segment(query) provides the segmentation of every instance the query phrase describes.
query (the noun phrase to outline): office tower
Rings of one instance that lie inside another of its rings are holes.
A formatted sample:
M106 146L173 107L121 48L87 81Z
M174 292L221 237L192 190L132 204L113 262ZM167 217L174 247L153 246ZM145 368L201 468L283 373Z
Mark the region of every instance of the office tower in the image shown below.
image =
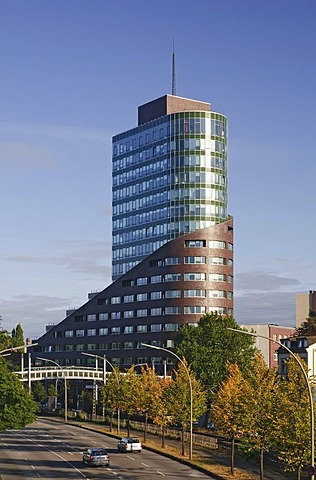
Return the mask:
M167 95L140 107L138 113L138 127L113 137L113 243L112 273L114 281L158 248L178 236L217 224L228 218L227 207L227 121L225 116L211 111L210 104L178 97Z
M224 315L233 315L233 220L227 213L228 194L227 169L227 121L225 116L211 111L211 104L170 95L166 95L138 108L138 126L113 137L113 242L112 251L113 283L102 291L90 297L88 302L73 312L38 340L36 350L65 365L90 365L96 360L80 354L85 351L106 357L123 370L134 364L146 363L153 364L159 373L169 364L172 369L173 360L163 352L144 347L143 343L164 348L172 348L176 332L183 323L197 324L202 314L215 311Z

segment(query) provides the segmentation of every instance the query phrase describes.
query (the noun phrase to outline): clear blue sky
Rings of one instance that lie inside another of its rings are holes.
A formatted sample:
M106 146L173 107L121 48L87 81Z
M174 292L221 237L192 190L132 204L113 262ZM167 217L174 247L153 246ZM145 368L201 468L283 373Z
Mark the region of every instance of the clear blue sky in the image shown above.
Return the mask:
M316 235L315 194L316 162L315 146L316 2L312 0L159 0L2 0L0 23L0 203L1 246L0 253L0 312L3 328L10 331L20 322L26 335L34 338L44 333L46 324L59 322L64 318L66 309L86 303L88 291L104 289L111 282L111 135L136 127L138 106L171 92L171 60L173 36L175 40L177 60L177 95L210 102L214 110L227 114L229 121L229 209L235 220L235 317L238 323L275 323L292 327L295 316L295 295L315 288L316 263L314 241Z

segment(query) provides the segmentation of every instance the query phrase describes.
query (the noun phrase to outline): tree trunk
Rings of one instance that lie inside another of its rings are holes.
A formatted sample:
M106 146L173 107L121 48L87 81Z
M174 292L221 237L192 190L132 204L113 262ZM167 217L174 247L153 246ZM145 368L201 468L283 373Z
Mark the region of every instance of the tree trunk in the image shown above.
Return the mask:
M263 472L264 470L264 451L262 447L260 449L260 480L264 480Z
M165 425L162 425L162 448L165 448Z
M297 471L297 480L300 480L301 478L301 466L298 466Z
M235 447L235 437L233 436L231 440L231 461L230 470L232 475L234 475L234 463Z
M184 440L185 430L183 423L181 426L181 436L182 452L183 457L185 454L185 444Z
M113 426L113 410L111 410L110 423L110 432L112 432Z
M145 443L147 439L147 434L148 420L147 413L145 413L145 417L144 430L144 434L143 439Z
M130 416L128 413L127 420L127 435L129 438L130 434Z

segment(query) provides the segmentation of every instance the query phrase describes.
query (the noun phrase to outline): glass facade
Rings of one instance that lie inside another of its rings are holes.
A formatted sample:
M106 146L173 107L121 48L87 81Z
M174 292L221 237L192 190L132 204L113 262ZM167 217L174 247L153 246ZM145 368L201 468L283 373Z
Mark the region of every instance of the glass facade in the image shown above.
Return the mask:
M227 220L228 189L227 174L227 120L225 116L209 111L190 111L164 115L141 125L131 130L113 137L112 234L112 276L114 281L168 241L181 235L211 226Z

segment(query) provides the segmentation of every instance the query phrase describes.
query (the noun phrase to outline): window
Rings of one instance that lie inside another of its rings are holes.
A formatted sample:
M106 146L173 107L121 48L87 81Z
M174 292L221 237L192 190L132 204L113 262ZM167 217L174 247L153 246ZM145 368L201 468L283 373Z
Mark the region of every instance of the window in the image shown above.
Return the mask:
M112 327L111 330L111 334L120 334L120 327Z
M84 315L77 315L74 317L74 321L77 322L83 322L84 320Z
M164 262L166 266L167 265L177 265L181 263L181 258L179 257L166 257Z
M166 291L165 292L165 298L181 298L181 290L168 290Z
M160 308L154 308L150 309L150 315L153 316L158 316L162 314L162 309Z
M202 281L206 280L206 273L199 273L191 272L189 273L184 273L184 281Z
M123 297L123 302L125 303L129 303L134 301L134 296L132 295L127 295Z
M120 304L121 302L121 297L119 296L115 296L117 297L112 297L111 300L111 304Z
M225 274L221 274L213 273L209 275L209 277L210 281L217 282L225 282L226 280L226 276Z
M68 330L70 331L65 331L65 337L73 337L74 332L72 331L74 330Z
M167 331L178 331L179 327L179 324L171 323L166 323L164 327L164 330Z
M175 307L169 306L171 307L165 307L165 315L179 315L180 313L180 307Z
M179 273L172 273L168 274L165 274L164 279L165 282L170 282L181 281L181 274Z
M132 310L127 310L123 312L123 317L126 318L130 318L134 317L134 311Z
M152 324L150 328L150 331L153 332L161 332L162 328L162 325L160 324Z
M227 294L226 291L220 290L210 290L209 292L209 296L212 298L226 298Z
M99 335L107 335L108 333L108 328L100 328L99 331Z
M137 325L136 328L137 333L146 333L148 328L147 325Z
M139 293L141 294L137 294L136 297L136 301L147 301L147 293Z
M192 289L188 290L184 290L184 297L206 297L206 290L198 289Z
M96 314L88 314L87 317L87 321L96 321Z
M96 329L87 329L87 336L92 336L96 335Z
M118 320L116 319L120 319L120 312L111 312L111 319Z
M226 258L220 257L211 257L210 260L210 264L215 265L226 265Z
M185 240L185 247L191 248L198 247L206 247L206 240Z
M133 326L125 326L124 329L124 334L129 334L133 333Z
M110 342L110 346L109 344L111 350L116 350L120 349L120 342L112 342L111 344ZM113 364L113 359L112 362Z
M136 316L139 317L146 317L147 315L147 309L140 309L136 311Z
M150 283L152 284L161 283L162 279L162 276L160 275L154 275L156 276L151 276L150 279Z
M100 321L107 320L108 320L108 313L100 313L99 315L99 319Z
M83 330L76 330L76 337L83 337L85 333L86 332L82 329Z
M73 351L74 349L74 345L70 344L71 345L65 345L65 351Z
M75 350L78 351L84 351L86 348L85 344L76 344L75 346Z
M137 278L136 281L136 285L138 286L143 285L147 285L148 281L147 283L147 277L139 277L141 278Z
M184 313L187 314L205 314L206 312L206 307L204 306L185 306L184 309Z
M187 264L205 264L206 262L206 257L204 256L188 256L184 257L184 263Z
M169 348L174 348L175 344L174 346L174 341L172 340L167 340L166 343L166 347Z
M226 249L226 242L222 241L213 240L209 241L209 248Z
M153 291L155 292L151 292L150 297L151 300L157 300L162 298L162 292L160 291Z
M123 348L126 349L132 349L133 347L133 342L124 342L123 344Z

